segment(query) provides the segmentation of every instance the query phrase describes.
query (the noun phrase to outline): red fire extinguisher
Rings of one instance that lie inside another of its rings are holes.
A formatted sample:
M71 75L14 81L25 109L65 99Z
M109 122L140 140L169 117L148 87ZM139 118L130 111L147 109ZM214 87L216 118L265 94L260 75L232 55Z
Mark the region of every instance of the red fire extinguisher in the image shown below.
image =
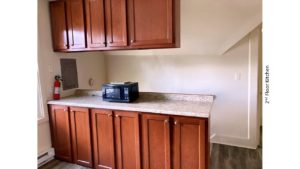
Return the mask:
M60 98L60 92L61 82L60 81L62 80L60 76L58 75L55 76L54 88L53 99L55 100L59 100Z

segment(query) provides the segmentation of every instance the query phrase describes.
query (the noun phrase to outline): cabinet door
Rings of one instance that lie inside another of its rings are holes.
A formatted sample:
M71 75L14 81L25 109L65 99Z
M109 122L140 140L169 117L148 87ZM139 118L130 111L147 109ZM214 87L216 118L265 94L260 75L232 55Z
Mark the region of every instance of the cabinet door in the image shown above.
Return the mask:
M207 121L203 119L194 118L174 117L173 140L174 142L173 147L174 153L172 162L173 160L174 169L207 169L208 167L208 144L207 125Z
M128 0L128 11L130 30L130 46L136 46L163 47L164 45L173 44L173 0Z
M72 136L73 156L74 162L81 165L89 167L92 167L92 157L91 142L90 127L89 112L88 108L70 107L70 112Z
M83 49L86 47L85 42L86 41L85 36L85 32L84 15L83 0L67 0L67 17L68 35L70 47L70 49Z
M51 106L50 107L51 111L50 112L50 120L52 139L52 143L55 150L55 157L62 160L72 162L71 138L70 128L69 117L68 107L64 106L59 106L53 105Z
M124 0L107 0L105 1L106 21L106 29L108 46L111 47L116 47L127 46L127 32L126 25L126 1Z
M139 169L141 168L140 163L140 152L139 131L139 118L138 113L130 112L118 111L114 111L115 117L114 122L115 126L115 130L116 150L116 157L117 161L116 165L118 169Z
M86 14L87 34L87 42L88 48L101 48L106 46L105 33L105 27L104 8L104 0L87 0L85 1L86 9Z
M92 109L92 121L93 141L94 163L94 168L97 169L115 169L114 147L114 143L113 124L113 120L112 111L108 110L94 109Z
M66 16L66 2L64 1L54 1L50 2L51 24L52 37L53 49L56 50L63 50L68 49L67 27Z
M143 169L170 169L170 141L169 116L159 115L142 114L142 132L143 138L142 136L143 148L142 150L143 154Z

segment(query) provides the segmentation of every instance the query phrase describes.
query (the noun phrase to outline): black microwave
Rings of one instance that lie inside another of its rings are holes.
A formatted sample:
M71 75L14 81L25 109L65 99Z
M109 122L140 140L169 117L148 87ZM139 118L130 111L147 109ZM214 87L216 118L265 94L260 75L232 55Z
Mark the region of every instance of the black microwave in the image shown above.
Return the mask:
M120 82L116 83L112 82L113 83L108 83L103 85L102 88L102 97L104 101L117 102L131 102L139 98L139 92L138 83L136 82Z

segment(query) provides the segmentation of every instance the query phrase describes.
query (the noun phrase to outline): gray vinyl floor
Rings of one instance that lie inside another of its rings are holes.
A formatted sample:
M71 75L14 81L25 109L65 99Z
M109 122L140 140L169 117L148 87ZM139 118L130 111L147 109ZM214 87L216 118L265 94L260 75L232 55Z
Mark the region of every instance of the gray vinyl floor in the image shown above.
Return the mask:
M255 150L224 145L218 144L213 144L212 148L211 157L211 164L210 169L262 169L262 148L259 148ZM91 168L84 167L77 165L57 160L53 160L38 169L89 169Z

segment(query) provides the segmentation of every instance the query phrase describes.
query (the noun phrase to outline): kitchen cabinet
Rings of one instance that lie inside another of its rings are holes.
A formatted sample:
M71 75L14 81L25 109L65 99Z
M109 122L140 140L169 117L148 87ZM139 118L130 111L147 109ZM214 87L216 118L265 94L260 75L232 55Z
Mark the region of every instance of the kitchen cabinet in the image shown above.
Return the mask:
M126 47L127 45L127 31L126 10L126 1L124 0L107 0L105 4L106 18L106 24L107 46L110 47Z
M104 0L85 0L86 9L87 33L88 48L92 50L95 49L95 50L100 49L119 47L127 47L127 34L126 11L126 1L122 0L106 0L104 3Z
M88 108L72 107L70 107L70 115L72 139L73 153L73 161L78 164L89 167L92 167L93 163L92 162L92 157L91 138L90 127L89 110Z
M104 4L104 0L87 0L85 1L86 11L86 16L87 36L87 44L90 49L94 49L106 47L106 40L105 29Z
M73 160L72 157L71 136L70 122L68 107L66 106L62 106L54 105L50 107L50 113L49 113L51 129L52 146L54 147L55 151L55 158L70 162L74 161Z
M105 169L109 168L114 169L209 169L209 148L208 125L208 118L203 118L179 116L126 111L76 107L71 107L55 105L50 105L50 119L53 147L55 148L56 158L66 161L97 169Z
M142 141L143 149L142 147L143 161L143 169L171 169L171 165L170 138L170 117L166 115L161 115L143 114L142 117Z
M175 12L174 14L175 4L176 0L128 0L128 14L130 38L130 45L134 47L139 47L143 48L144 47L148 48L165 47L174 47L175 43Z
M137 113L121 111L115 111L96 109L92 109L92 122L93 138L94 154L95 168L98 169L114 168L123 169L140 169L140 155L139 132L139 121Z
M89 51L102 50L133 49L169 48L178 47L179 33L179 15L178 0L130 0L126 1L122 0L59 0L50 2L51 22L53 47L54 51L67 52Z
M52 34L52 39L53 47L54 51L78 51L82 50L86 48L86 42L85 30L84 9L83 0L61 0L57 1L50 1L51 24Z
M68 38L67 31L66 12L65 14L66 6L66 2L64 1L51 1L50 4L51 22L52 38L52 42L54 51L65 50L69 49L68 48Z
M141 169L140 148L139 126L139 117L138 113L133 112L119 111L114 111L115 118L114 121L115 134L116 156L117 161L116 159L117 168L120 169Z
M174 117L173 126L173 166L174 169L207 169L209 164L209 160L207 156L209 148L208 139L208 125L206 120L197 118L179 117Z
M113 123L113 115L111 110L92 109L91 111L92 115L91 114L92 123L93 141L94 163L94 168L97 169L105 169L110 168L115 169L115 160L114 151L115 153L114 144Z

